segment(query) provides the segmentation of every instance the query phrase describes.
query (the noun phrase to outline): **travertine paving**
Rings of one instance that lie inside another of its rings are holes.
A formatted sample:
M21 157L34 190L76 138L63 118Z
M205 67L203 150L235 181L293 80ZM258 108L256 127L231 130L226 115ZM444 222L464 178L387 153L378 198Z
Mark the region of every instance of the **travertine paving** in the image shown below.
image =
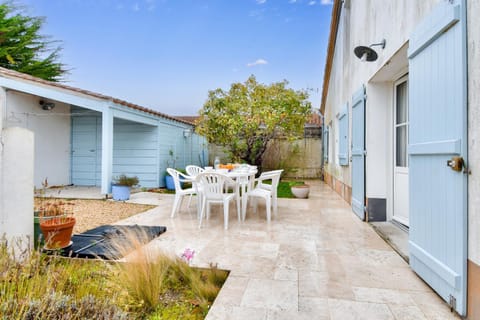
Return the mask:
M135 194L132 200L147 203L151 200L159 207L121 222L126 224L165 225L168 231L150 244L178 255L186 248L193 248L196 254L192 265L205 267L212 263L221 268L231 270L230 275L207 316L207 320L222 319L316 319L345 320L352 319L381 320L460 319L451 313L448 307L370 227L355 216L348 205L326 185L319 181L312 181L310 199L279 199L279 213L269 224L266 220L264 207L260 205L256 215L249 209L245 222L239 222L233 204L230 208L229 230L224 230L221 209L212 212L210 219L199 230L196 215L195 199L189 209L185 201L178 215L171 220L170 213L173 197L169 195Z

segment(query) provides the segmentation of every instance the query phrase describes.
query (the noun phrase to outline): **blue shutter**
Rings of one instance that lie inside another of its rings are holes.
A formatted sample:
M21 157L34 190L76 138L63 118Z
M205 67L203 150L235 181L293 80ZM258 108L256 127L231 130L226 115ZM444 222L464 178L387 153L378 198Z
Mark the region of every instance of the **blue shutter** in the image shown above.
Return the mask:
M329 149L329 130L328 126L324 126L323 139L323 155L324 163L328 163Z
M463 0L442 1L415 29L410 38L409 55L409 197L410 201L409 210L410 219L409 240L410 264L413 270L422 278L461 315L466 315L467 259L467 174L454 171L446 164L454 155L467 159L467 143L466 20L466 5Z
M365 218L365 209L364 211L365 203L365 89L363 85L359 90L355 92L352 98L352 148L351 152L352 158L352 164L351 168L352 176L352 209L363 221Z
M348 156L348 119L348 104L345 104L338 118L339 124L339 164L345 166L349 165Z

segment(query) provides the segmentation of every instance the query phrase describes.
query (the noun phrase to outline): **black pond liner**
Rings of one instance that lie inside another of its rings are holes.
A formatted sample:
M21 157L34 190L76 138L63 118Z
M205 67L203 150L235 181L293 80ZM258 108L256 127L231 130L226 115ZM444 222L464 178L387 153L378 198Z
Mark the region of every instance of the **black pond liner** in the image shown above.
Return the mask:
M162 226L123 225L104 225L79 234L72 235L72 245L61 250L61 255L70 257L83 258L88 258L110 260L119 259L124 255L135 249L135 243L146 244L166 231L166 227Z

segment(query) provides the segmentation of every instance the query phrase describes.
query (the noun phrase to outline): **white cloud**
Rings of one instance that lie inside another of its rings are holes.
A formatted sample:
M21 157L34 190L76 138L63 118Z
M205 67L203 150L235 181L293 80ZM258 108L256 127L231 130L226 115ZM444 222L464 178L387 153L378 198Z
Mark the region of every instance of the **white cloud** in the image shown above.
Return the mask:
M289 0L289 3L292 4L296 3L298 1L296 0Z
M247 67L251 67L259 65L264 65L268 64L268 61L267 61L263 59L258 59L254 62L247 63Z
M312 6L316 4L316 1L309 1L308 4L310 6Z
M333 4L333 0L321 0L321 4L324 5L331 5Z
M140 9L140 7L138 3L136 3L132 6L132 10L136 12L138 12Z
M266 3L267 0L256 0L257 4L262 4Z

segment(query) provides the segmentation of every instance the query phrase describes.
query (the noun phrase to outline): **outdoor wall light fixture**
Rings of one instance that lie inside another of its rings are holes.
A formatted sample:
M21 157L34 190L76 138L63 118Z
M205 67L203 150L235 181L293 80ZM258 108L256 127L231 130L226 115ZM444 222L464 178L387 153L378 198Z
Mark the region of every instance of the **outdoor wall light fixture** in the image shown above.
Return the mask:
M367 47L365 46L358 46L354 48L354 52L357 57L363 62L368 61L368 62L377 60L378 56L375 50L374 50L370 47L377 46L381 46L383 50L384 49L386 44L386 40L384 39L379 43L374 43Z
M191 130L189 129L185 129L184 131L183 129L183 134L184 138L187 138L191 136Z
M52 102L47 102L43 100L41 100L40 99L39 104L42 108L44 110L48 111L52 110L55 106L56 105Z

